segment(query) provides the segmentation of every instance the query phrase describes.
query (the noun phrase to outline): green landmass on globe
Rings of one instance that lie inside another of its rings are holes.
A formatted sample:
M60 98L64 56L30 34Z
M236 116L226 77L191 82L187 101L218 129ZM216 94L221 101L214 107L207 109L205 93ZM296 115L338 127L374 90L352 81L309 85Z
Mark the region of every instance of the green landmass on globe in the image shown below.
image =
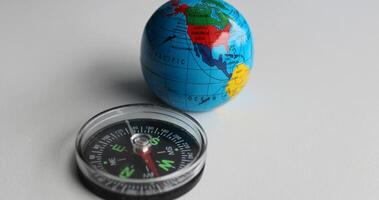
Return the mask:
M221 0L172 0L159 8L150 19L146 26L143 37L141 52L141 60L144 77L153 92L166 103L181 110L198 112L211 110L223 104L238 95L247 82L253 65L253 38L248 24L243 16L231 5Z

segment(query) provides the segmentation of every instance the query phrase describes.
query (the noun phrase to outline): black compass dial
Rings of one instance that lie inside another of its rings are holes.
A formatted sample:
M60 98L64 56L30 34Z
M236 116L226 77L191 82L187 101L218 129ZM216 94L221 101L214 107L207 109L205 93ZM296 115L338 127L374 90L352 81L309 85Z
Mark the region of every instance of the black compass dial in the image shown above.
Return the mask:
M127 121L121 121L113 124L101 130L91 138L85 146L84 153L84 157L88 163L97 169L113 175L125 180L132 179L146 179L160 177L170 174L183 168L192 163L198 155L200 147L195 138L184 129L176 125L163 121L152 119L134 119Z

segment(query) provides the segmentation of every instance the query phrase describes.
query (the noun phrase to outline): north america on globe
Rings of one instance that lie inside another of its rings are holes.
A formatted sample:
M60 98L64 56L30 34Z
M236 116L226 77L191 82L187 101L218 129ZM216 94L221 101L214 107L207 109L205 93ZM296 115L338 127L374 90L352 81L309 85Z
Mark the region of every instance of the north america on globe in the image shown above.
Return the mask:
M211 110L225 103L240 93L248 81L250 72L253 66L253 38L248 24L243 16L233 7L222 0L171 0L156 11L147 24L144 32L141 51L141 60L144 77L152 90L161 100L174 107L182 110L198 112Z

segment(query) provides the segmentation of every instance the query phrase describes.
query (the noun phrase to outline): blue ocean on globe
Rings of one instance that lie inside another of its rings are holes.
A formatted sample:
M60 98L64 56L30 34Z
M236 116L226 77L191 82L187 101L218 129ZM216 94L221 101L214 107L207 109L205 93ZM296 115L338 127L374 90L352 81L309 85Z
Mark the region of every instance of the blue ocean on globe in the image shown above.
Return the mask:
M200 112L211 110L227 102L241 92L248 80L250 72L253 66L253 37L248 24L244 17L231 5L221 0L172 0L163 5L155 12L146 25L143 36L141 50L141 61L143 74L147 83L156 96L168 104L183 111Z

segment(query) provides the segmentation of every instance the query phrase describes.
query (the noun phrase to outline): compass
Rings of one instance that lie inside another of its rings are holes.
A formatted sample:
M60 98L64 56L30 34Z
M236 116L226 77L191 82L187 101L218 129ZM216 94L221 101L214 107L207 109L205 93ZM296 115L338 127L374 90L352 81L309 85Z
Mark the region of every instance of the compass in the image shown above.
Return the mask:
M76 158L79 174L82 181L88 189L105 199L114 200L127 200L131 199L150 200L158 199L163 200L175 199L191 190L199 181L205 166L207 139L204 131L198 122L188 115L168 108L147 104L135 104L112 108L97 115L88 121L80 130L76 143Z

